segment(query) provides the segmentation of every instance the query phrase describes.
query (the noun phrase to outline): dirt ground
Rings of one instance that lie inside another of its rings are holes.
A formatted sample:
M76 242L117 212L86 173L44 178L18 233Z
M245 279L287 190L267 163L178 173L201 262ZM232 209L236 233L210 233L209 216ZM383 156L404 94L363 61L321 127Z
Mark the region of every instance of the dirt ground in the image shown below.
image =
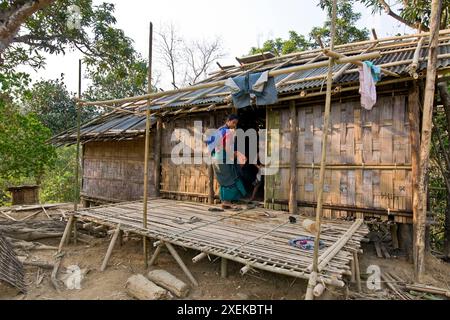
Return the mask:
M82 243L70 244L64 248L65 255L59 270L59 277L63 276L68 266L75 265L87 271L82 281L80 290L68 290L62 282L60 293L53 288L50 278L51 270L32 266L25 266L28 293L24 294L19 293L14 289L0 283L0 299L43 300L77 299L82 300L123 300L130 299L125 290L125 284L128 278L135 274L145 274L142 251L142 241L138 238L126 238L122 246L116 245L106 270L101 272L100 267L109 243L109 238L97 238L89 244ZM215 257L207 258L195 264L190 260L199 252L177 248L180 255L199 283L199 287L191 287L190 293L187 299L197 299L240 300L279 299L300 300L304 298L307 283L303 280L256 270L243 276L238 272L243 265L229 261L228 266L228 276L225 280L220 277L220 260ZM357 293L355 284L350 284L349 289L330 289L322 299L395 299L399 298L384 285L381 291L374 293L368 291L366 284L368 265L378 265L382 272L393 272L410 283L413 279L413 266L402 256L383 259L377 257L372 244L364 244L360 262L363 293ZM450 264L441 262L435 258L428 256L426 284L450 289ZM164 269L189 284L189 281L170 254L163 250L155 266L148 269ZM53 263L55 250L30 250L26 261L45 261ZM58 246L60 239L46 239L38 242L52 246Z

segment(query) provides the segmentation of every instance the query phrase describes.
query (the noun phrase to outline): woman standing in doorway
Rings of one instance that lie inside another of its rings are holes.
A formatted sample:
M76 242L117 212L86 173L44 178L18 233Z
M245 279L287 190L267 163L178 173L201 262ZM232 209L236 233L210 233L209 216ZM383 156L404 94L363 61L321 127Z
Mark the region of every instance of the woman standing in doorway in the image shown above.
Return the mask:
M238 201L247 194L243 183L239 175L237 165L241 165L245 164L246 160L245 156L241 153L235 150L235 133L239 119L234 113L227 116L225 124L216 131L215 135L210 138L208 142L209 150L211 153L213 167L215 176L220 186L220 197L223 209L230 209L239 210L241 209L232 203ZM237 159L238 164L235 163Z

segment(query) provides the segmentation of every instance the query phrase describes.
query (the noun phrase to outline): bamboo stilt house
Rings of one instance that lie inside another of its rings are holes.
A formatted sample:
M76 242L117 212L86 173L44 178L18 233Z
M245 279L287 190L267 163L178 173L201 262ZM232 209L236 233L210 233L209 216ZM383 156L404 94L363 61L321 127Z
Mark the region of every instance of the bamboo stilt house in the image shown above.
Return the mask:
M84 107L94 106L107 107L109 112L81 126L82 156L82 198L87 202L109 202L141 199L143 191L145 112L150 98L152 119L149 179L150 184L149 196L155 195L157 188L165 198L206 202L217 196L218 187L206 163L176 165L171 160L171 151L177 143L171 139L175 129L186 129L194 134L196 121L201 121L204 130L221 126L227 114L237 111L240 116L240 125L245 129L280 129L280 169L276 175L266 176L261 198L267 208L289 210L289 201L296 204L300 213L314 215L321 152L322 130L327 68L327 60L330 55L340 60L333 68L333 89L327 163L324 190L324 217L377 217L402 223L412 223L412 186L416 177L412 173L418 161L416 156L420 117L417 96L427 63L428 41L427 33L413 35L386 38L336 46L335 51L313 50L276 57L264 54L239 59L240 66L223 68L214 73L207 79L191 87L144 96L97 102L83 102ZM278 94L278 102L273 105L235 109L224 81L230 77L267 70L274 76ZM382 78L377 84L377 102L371 111L361 107L359 89L358 62L355 57L367 58L382 68ZM440 34L438 64L439 75L450 71L450 30L442 30ZM70 130L53 137L53 143L60 145L76 143L76 130ZM161 122L161 141L157 141L156 125L158 118ZM155 172L154 158L160 158L160 172ZM265 154L273 153L268 142ZM296 125L289 126L292 119Z

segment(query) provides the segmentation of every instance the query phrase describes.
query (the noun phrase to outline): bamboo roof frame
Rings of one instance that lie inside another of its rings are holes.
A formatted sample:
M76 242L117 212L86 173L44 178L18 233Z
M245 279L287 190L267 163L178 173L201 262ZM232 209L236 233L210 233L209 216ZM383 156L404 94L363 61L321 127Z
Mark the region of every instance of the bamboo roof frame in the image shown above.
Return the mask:
M393 62L403 64L410 63L413 77L415 78L415 73L419 60L419 53L425 41L424 37L431 34L423 33L413 35L381 39L337 46L336 49L341 48L353 47L364 44L371 45L361 53L351 56L335 51L334 42L335 30L336 0L333 0L332 34L330 49L320 49L284 56L288 60L270 68L269 75L273 77L286 74L294 74L295 72L324 67L328 66L324 131L327 131L329 119L333 81L336 77L348 72L355 72L348 69L351 64L362 65L362 61L381 57L381 51L369 52L373 49L382 50L381 41L387 41L414 38L418 38L413 59L409 62L401 61ZM148 173L149 135L150 130L151 104L154 99L177 95L165 103L161 107L167 106L194 91L202 89L208 89L187 100L189 102L193 102L200 97L206 96L225 83L224 77L237 72L232 69L227 69L224 73L214 77L215 81L208 82L208 78L199 84L180 89L150 93L151 84L152 25L150 22L150 38L149 94L139 96L99 101L81 101L81 89L77 105L78 110L83 106L98 106L110 109L120 113L141 114L131 109L146 99L148 104L145 108L146 121L145 138L145 165L142 228L147 229ZM316 212L316 225L317 230L314 247L313 264L308 267L308 271L312 271L309 277L308 289L306 299L312 299L312 291L322 270L328 263L331 258L337 255L346 242L346 237L341 238L320 257L318 257L319 247L322 201L323 184L325 170L327 135L324 135L322 143L322 159L320 169L320 176L318 200ZM264 66L271 59L257 63L241 64L241 69L244 68L248 72L254 71ZM283 68L282 67L296 61L298 57L304 57L313 53L317 53L304 64ZM58 250L60 252L75 217L71 216ZM80 122L78 117L77 132L77 164L79 159L80 133ZM148 262L146 237L144 234L144 256L146 268ZM386 65L382 65L382 72L390 76L398 77L400 76L386 69ZM221 255L229 259L229 253L243 246L242 245L230 249ZM343 65L337 73L333 73L332 68L334 64ZM316 62L323 54L328 60ZM439 32L439 34L450 34L450 29ZM193 106L188 112L197 110L200 106ZM285 224L283 224L263 235L267 235ZM355 226L347 232L350 234L352 230L356 230L360 226ZM77 203L75 198L74 211L77 212ZM252 239L243 244L248 244L258 239ZM126 104L125 108L116 106L119 104ZM246 266L250 266L254 260L250 260ZM116 233L120 233L120 223ZM164 111L162 116L171 111ZM402 46L401 42L394 45ZM450 54L443 55L450 58ZM221 95L228 95L222 91ZM435 42L438 46L439 39ZM78 165L76 174L78 177Z
M178 110L183 109L176 114L185 113L186 108L191 109L194 102L200 98L226 97L230 96L231 92L213 92L223 87L226 79L244 72L249 72L263 70L269 68L271 76L286 74L288 75L276 84L278 88L284 85L295 84L315 80L324 80L327 74L323 74L294 80L289 80L299 71L309 70L326 66L326 61L316 61L332 54L336 57L341 57L336 61L343 66L333 74L334 81L344 74L358 73L358 68L351 68L352 65L357 65L363 60L372 59L392 53L414 50L414 58L405 60L385 63L379 65L385 74L393 77L400 78L397 74L390 72L387 68L408 64L414 66L419 63L427 60L419 58L420 49L424 48L427 44L426 38L428 33L423 31L422 33L393 37L375 39L336 46L334 52L330 53L328 49L316 49L308 51L289 54L256 62L249 63L215 72L211 77L202 81L196 85L178 89L151 93L139 96L99 101L77 101L81 107L95 106L109 109L113 112L140 115L144 115L148 104L153 104L151 115L163 115L174 114L173 110L169 111L161 109L173 109L170 104L178 102L189 106L174 107ZM440 45L447 45L450 38L450 29L441 30ZM438 59L445 59L450 58L450 54L441 54ZM197 90L204 90L193 96L188 95ZM418 78L418 73L412 73L414 78ZM163 100L169 96L174 96L169 100ZM286 68L283 67L292 64L294 65ZM353 56L346 55L360 53ZM297 98L302 96L295 94ZM281 98L285 100L286 96ZM296 63L304 63L299 65Z

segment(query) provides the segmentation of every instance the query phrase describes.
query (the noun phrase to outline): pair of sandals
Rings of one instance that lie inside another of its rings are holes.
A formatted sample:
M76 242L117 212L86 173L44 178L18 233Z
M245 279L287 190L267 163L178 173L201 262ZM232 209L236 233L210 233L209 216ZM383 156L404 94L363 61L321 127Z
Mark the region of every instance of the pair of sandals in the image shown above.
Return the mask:
M191 224L202 221L201 219L195 216L192 216L191 218L186 221L184 221L181 217L177 217L172 220L174 222L178 224L183 224L188 223L186 224Z

